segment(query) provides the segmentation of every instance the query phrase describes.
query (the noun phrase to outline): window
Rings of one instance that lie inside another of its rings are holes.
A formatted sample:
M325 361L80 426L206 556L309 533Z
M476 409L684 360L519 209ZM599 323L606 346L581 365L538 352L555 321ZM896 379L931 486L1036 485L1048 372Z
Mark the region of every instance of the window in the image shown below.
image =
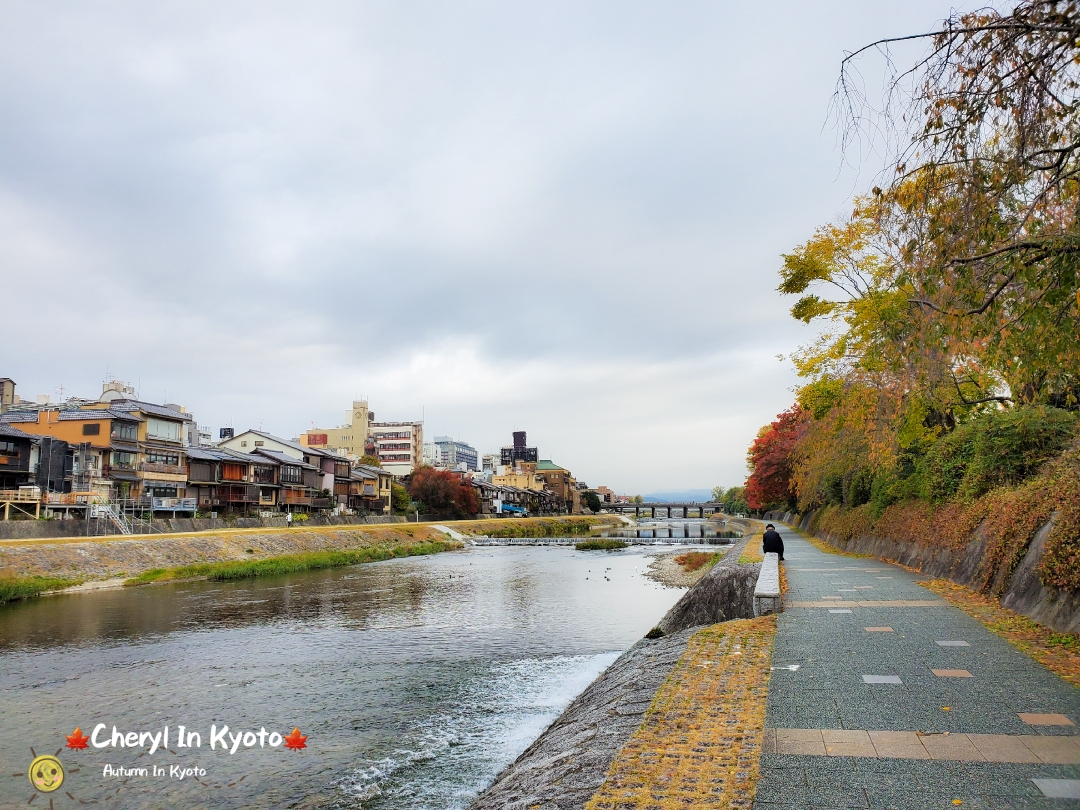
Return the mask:
M151 463L176 466L179 466L179 454L167 453L157 451L153 451L146 454L146 460Z
M136 441L138 436L138 424L131 422L112 422L111 438L130 441Z
M18 448L14 442L6 441L0 441L0 456L13 457L18 457L20 454Z
M265 442L261 440L256 440L255 442L255 446L257 447L264 446Z
M238 464L226 463L222 465L222 479L230 481L239 481L246 480L246 465Z
M148 438L179 442L181 439L181 434L182 428L181 423L152 418L147 419L147 434Z
M274 468L267 466L256 466L254 468L253 479L255 483L266 484L270 484L274 483Z
M118 468L129 469L134 469L136 461L136 454L127 452L113 451L111 465Z
M282 466L280 478L281 483L288 483L299 484L303 483L303 473L302 468L294 466Z
M246 440L244 440L240 442L241 446L242 447L247 447L248 443Z
M86 436L99 435L101 430L101 427L100 423L87 423L82 425L82 435Z

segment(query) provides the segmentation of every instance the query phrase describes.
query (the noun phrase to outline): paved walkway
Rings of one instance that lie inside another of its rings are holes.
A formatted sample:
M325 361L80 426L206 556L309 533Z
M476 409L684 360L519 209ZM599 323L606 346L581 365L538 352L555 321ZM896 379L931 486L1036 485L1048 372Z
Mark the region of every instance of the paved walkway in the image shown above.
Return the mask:
M776 635L755 810L837 810L844 808L919 810L926 808L1080 808L1080 727L1080 691L1027 657L974 620L915 583L919 576L877 560L825 554L789 530L784 531L788 592Z

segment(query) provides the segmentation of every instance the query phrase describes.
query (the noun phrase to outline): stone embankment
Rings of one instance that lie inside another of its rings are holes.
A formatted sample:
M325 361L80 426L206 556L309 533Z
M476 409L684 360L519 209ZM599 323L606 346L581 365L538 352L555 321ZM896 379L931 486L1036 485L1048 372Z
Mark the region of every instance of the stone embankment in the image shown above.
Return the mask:
M663 685L685 651L690 638L704 625L753 617L753 593L759 564L741 565L738 561L748 541L756 539L755 535L737 542L676 604L657 626L663 636L638 642L601 675L516 761L506 768L472 806L471 810L571 810L580 810L603 785L611 764L641 725L658 689Z
M958 548L930 547L913 542L903 542L871 536L856 537L845 541L826 533L815 533L818 539L848 553L864 554L900 564L934 577L944 578L968 587L978 588L986 579L983 567L988 561L986 542L977 528L968 543ZM1080 632L1080 594L1044 585L1038 575L1046 540L1053 526L1053 519L1040 529L1011 573L1004 571L991 585L991 591L999 596L1001 605L1059 632ZM779 520L810 534L814 513L798 514L777 512L766 515L771 520Z
M150 569L178 567L197 563L260 559L280 555L310 552L353 549L375 545L409 544L429 540L447 540L446 534L428 525L395 524L361 528L331 527L272 530L227 530L188 534L121 536L88 539L47 541L6 541L0 544L0 576L42 576L92 580L134 576Z
M88 535L88 523L84 520L73 519L67 520L52 519L48 520L10 520L0 521L0 540L33 539L55 539L94 536L117 536L121 534L118 528L104 521ZM196 518L159 519L151 522L151 533L171 533L213 531L225 529L289 528L283 514L281 517L220 519ZM407 518L400 516L334 516L314 515L304 522L303 526L340 526L406 522Z

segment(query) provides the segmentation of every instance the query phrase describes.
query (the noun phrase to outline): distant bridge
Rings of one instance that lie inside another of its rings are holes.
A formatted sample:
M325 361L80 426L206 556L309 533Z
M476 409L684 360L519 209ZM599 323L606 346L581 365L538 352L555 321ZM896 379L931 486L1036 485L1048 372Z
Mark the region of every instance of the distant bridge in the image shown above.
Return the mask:
M666 517L671 518L678 517L689 518L691 511L696 511L699 518L704 518L706 513L717 514L723 512L723 505L715 502L700 503L692 502L667 502L663 503L606 503L601 506L602 510L624 513L633 510L636 517L641 515L643 511L648 510L654 519L657 515L657 510L666 511ZM676 513L681 509L681 515Z

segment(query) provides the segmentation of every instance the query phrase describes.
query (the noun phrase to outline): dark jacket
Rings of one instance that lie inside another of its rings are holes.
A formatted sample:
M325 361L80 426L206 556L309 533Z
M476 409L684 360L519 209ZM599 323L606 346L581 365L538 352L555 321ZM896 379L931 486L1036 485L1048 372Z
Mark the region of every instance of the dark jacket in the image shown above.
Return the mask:
M763 536L763 553L768 553L772 552L777 553L781 561L784 557L784 546L783 541L779 533L774 529L768 529Z

